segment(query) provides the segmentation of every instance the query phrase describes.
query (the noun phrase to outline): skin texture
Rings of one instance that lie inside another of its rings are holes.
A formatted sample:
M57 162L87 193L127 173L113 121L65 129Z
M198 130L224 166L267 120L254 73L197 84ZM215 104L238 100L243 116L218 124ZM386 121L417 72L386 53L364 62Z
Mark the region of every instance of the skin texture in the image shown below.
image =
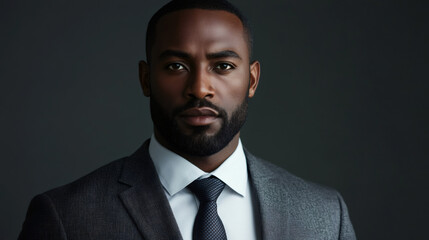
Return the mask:
M260 65L258 61L250 62L246 37L241 21L234 15L226 11L195 9L187 9L168 14L161 18L156 27L155 41L151 53L150 65L144 61L140 61L140 80L144 95L151 98L151 102L151 106L173 118L182 134L191 136L197 132L209 137L217 134L225 123L225 119L219 116L220 110L224 111L229 118L240 108L247 99L254 96L259 81ZM204 171L211 172L230 156L237 147L240 133L236 133L224 147L215 153L205 156L190 154L170 144L167 137L160 133L152 110L152 118L154 122L154 133L158 141L167 148L183 157ZM216 107L195 107L182 111L184 107L192 101L207 100ZM181 112L177 113L177 109L182 109ZM152 104L154 100L156 105Z

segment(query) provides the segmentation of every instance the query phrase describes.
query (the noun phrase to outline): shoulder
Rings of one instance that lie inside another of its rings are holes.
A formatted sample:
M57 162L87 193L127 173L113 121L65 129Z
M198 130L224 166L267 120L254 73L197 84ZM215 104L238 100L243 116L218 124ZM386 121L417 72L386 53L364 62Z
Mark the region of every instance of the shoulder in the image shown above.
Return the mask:
M145 169L149 158L147 152L147 141L135 153L129 156L121 158L104 165L82 177L81 177L74 181L65 185L55 188L44 193L43 194L54 200L58 198L67 202L67 199L80 198L89 200L98 198L102 195L105 196L109 196L109 194L117 194L130 186L120 180L123 178L131 177L135 175L142 175L144 171L141 169Z
M31 201L27 213L26 218L23 224L19 239L66 239L66 230L71 226L78 226L82 221L83 216L91 216L96 212L100 212L100 208L98 208L96 203L111 202L114 198L107 189L111 187L110 181L116 180L125 159L120 159L104 166L81 178L71 183L58 187L36 196Z
M246 155L248 164L250 178L258 201L262 218L272 227L266 227L272 229L266 233L278 237L289 234L285 229L295 229L294 234L298 234L303 239L318 239L321 235L325 239L355 239L354 231L349 218L347 207L341 196L335 189L311 182L294 175L285 170L273 164L254 156L246 151ZM287 219L287 227L284 226L285 219Z
M116 160L103 166L88 174L68 184L53 189L38 195L33 198L28 209L19 240L20 239L66 239L65 234L70 234L71 238L75 239L80 239L84 236L98 236L93 239L101 239L107 231L115 236L126 228L131 235L136 234L133 223L129 219L128 213L124 207L120 197L121 193L126 193L132 186L132 182L141 182L142 178L152 172L149 159L147 153L146 143L135 153L130 156ZM110 226L108 230L99 232L94 231L92 226ZM117 239L117 237L112 237L112 239Z
M293 174L282 168L262 159L258 158L247 152L246 153L248 161L249 175L259 198L264 199L268 202L276 202L281 205L287 205L299 207L303 213L315 211L321 212L336 212L338 213L342 211L343 200L338 191L330 187L315 183L301 178Z
M99 190L106 187L111 186L113 182L117 182L119 176L120 176L123 165L126 161L127 157L113 161L103 166L72 182L62 186L55 188L44 193L46 195L52 197L65 194L65 193L72 194L80 193L89 191L93 192L93 190Z
M248 166L250 171L252 175L258 178L268 178L272 180L270 181L278 182L278 184L285 184L289 187L298 190L311 189L330 192L335 191L334 189L306 180L295 175L291 173L285 169L278 166L261 158L255 156L246 150L245 150Z

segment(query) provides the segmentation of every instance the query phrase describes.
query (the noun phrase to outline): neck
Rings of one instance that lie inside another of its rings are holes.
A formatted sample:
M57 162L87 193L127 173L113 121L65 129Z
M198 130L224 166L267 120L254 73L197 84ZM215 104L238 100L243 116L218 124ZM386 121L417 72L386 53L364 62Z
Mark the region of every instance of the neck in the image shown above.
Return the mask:
M205 156L196 156L187 154L180 151L174 148L155 130L154 133L157 140L161 145L173 152L184 158L205 172L211 172L218 168L236 149L238 145L240 133L237 133L229 143L222 149L218 152L211 155Z

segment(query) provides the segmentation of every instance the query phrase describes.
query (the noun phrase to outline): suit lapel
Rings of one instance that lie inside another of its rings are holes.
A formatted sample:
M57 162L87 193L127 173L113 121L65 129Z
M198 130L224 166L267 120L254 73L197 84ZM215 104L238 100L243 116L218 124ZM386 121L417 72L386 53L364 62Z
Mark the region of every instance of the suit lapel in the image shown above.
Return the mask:
M256 195L257 208L259 208L259 212L262 238L264 240L291 239L291 235L289 229L288 215L290 211L285 213L280 210L291 209L291 205L287 199L288 192L284 190L286 186L279 186L274 172L263 163L254 156L245 150L251 184L253 188L254 196Z
M124 165L122 171L119 181L131 187L119 194L120 198L128 212L145 239L182 239L180 232L169 204L164 192L158 176L149 155L148 150L149 141L146 141L138 151L124 161Z
M138 151L124 161L124 164L119 182L129 185L128 189L120 193L119 196L128 212L145 239L182 239L180 232L154 166L148 152L149 141L146 141ZM250 180L259 212L262 238L264 240L289 239L293 237L289 232L288 214L278 210L280 209L290 209L293 207L288 200L288 190L285 191L285 186L279 186L278 182L272 170L245 149Z

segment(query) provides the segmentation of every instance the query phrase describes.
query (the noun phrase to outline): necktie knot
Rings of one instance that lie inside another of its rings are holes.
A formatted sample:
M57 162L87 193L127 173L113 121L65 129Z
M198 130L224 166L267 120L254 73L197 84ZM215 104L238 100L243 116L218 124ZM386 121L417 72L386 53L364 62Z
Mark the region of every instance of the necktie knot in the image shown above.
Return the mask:
M213 176L211 177L199 180L196 180L193 182L188 186L191 191L196 195L200 202L205 202L216 201L219 196L223 190L225 186L225 185L221 180Z
M215 177L208 177L210 178L205 178L200 180L196 180L190 184L189 183L189 188L197 197L200 202L205 202L216 201L219 196L224 188L225 187L225 183L224 183L219 179Z

